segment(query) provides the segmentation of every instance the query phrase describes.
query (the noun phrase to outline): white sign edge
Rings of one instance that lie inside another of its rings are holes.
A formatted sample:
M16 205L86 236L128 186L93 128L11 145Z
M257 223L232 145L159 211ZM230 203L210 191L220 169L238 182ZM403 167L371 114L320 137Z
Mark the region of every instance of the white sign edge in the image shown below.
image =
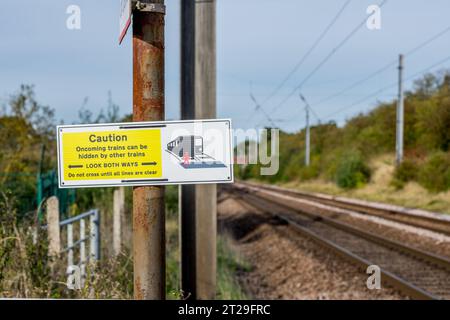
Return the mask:
M128 31L131 24L132 12L132 2L131 0L127 0L129 9L129 15L123 27L121 28L119 36L119 45L121 45Z
M57 154L58 168L57 172L58 176L58 188L61 189L98 188L121 187L144 186L154 186L177 185L186 185L221 184L230 184L234 183L234 157L233 138L231 133L232 129L232 119L227 118L225 119L206 119L184 120L162 121L131 122L111 123L88 124L70 125L60 125L56 126L57 140ZM135 183L130 182L117 184L93 185L63 185L62 182L61 169L62 157L60 141L60 129L69 128L109 127L124 126L144 127L147 125L155 125L155 126L168 124L185 123L196 123L211 122L229 122L229 127L230 133L229 137L230 155L230 180L202 181L189 182L177 181L160 181L162 182L155 181L152 183L144 183L140 180Z

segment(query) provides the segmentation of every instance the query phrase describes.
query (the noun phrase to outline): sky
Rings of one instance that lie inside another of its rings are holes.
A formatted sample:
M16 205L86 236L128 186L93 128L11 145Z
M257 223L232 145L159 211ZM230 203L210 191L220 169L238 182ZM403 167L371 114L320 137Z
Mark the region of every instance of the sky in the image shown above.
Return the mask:
M17 91L21 84L34 84L38 101L55 109L57 118L72 124L78 120L78 111L87 96L87 107L95 113L106 107L110 91L114 102L120 106L121 114L129 114L132 110L132 58L131 31L126 37L122 45L118 46L119 26L119 0L2 0L0 4L0 105L7 103L9 96ZM263 102L293 69L348 0L217 0L217 100L218 118L232 118L234 127L246 129L269 124L263 112L255 112L255 104L249 97L251 91L259 103ZM396 63L369 80L342 95L318 105L322 99L339 92L397 59L400 53L406 53L450 26L449 18L450 4L449 0L388 0L381 8L381 30L369 30L364 23L302 86L301 92L321 121L333 120L341 124L357 113L369 111L379 101L390 101L396 98L398 73ZM337 21L300 67L277 93L261 106L283 130L294 132L302 129L305 123L304 105L295 89L354 29L368 18L367 7L382 0L351 0ZM179 0L166 0L166 119L179 119L180 109ZM411 88L413 79L408 78L450 56L450 31L405 58L406 90ZM70 30L66 27L67 9L71 5L78 5L81 10L81 30ZM450 67L449 60L429 70L434 71ZM392 84L387 90L378 91Z

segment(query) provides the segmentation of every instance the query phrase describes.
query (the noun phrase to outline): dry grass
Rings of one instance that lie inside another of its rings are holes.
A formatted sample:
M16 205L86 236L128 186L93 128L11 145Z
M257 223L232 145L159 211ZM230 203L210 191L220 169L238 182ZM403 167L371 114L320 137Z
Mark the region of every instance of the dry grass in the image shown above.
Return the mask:
M217 243L217 290L216 299L223 300L247 299L237 280L237 272L246 265L235 251L229 239L225 236L219 235ZM176 214L169 214L166 223L167 252L166 259L166 282L167 286L166 291L166 297L169 299L180 299L183 295L180 286L179 267L180 269L180 248L178 242L178 220Z
M415 182L411 182L407 184L401 189L397 189L391 185L391 181L395 166L395 159L394 155L388 154L373 159L370 164L373 173L371 181L364 187L352 190L344 190L337 187L334 183L321 180L317 180L301 182L297 181L281 184L283 186L313 192L317 192L356 198L372 201L387 203L414 208L419 208L432 211L450 214L450 192L432 193L428 191Z
M38 239L38 243L34 244L30 232L19 229L16 237L5 237L1 239L0 251L3 255L4 260L0 282L0 298L66 298L89 299L130 299L133 295L133 264L129 254L125 251L118 258L107 258L97 264L88 266L85 284L80 290L70 290L67 286L66 264L64 259L52 260L48 259L44 231ZM4 244L10 241L10 245Z
M217 277L217 299L222 300L244 300L248 299L238 280L237 274L242 270L249 270L250 266L237 251L237 249L233 244L231 238L225 235L220 235L218 238L217 248L218 252Z
M0 202L0 298L67 298L90 299L133 299L133 263L132 252L129 246L123 246L123 252L117 257L110 257L111 243L108 237L102 237L102 260L98 263L88 267L86 280L81 290L71 290L67 288L66 261L64 255L54 261L48 258L48 246L46 230L41 230L35 239L32 230L37 226L33 225L33 219L23 219L19 222L15 211L5 196ZM175 209L168 207L166 218L166 298L171 299L181 299L180 280L180 252L178 240L178 216ZM243 299L244 295L236 280L236 272L240 264L227 243L219 239L218 244L218 259L217 298L222 299ZM109 223L102 226L103 235L109 232L111 219L103 219Z

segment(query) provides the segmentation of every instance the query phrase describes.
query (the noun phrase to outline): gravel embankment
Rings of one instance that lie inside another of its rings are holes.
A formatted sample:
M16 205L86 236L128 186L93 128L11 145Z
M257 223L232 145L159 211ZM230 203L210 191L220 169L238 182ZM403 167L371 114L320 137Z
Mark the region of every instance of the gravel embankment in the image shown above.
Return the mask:
M269 220L255 209L251 208L229 197L224 197L218 207L218 213L219 225L221 232L228 233L234 240L235 249L251 266L251 271L241 271L238 278L249 296L256 299L403 299L407 298L390 288L384 287L379 290L370 290L365 286L368 276L364 270L360 270L346 261L321 247L314 242L299 235L287 226L275 221Z

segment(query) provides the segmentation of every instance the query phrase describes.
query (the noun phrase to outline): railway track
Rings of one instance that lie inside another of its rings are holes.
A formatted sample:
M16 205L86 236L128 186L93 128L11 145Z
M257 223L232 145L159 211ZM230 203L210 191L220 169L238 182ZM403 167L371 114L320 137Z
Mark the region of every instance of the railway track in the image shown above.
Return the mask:
M334 207L353 211L359 213L377 217L396 222L444 234L450 236L450 218L439 217L439 214L415 209L408 209L396 206L372 203L360 200L338 197L322 194L317 194L309 193L272 186L243 182L238 183L243 185L284 194L299 199L307 200Z
M335 253L347 259L351 262L365 269L370 265L376 265L380 267L382 275L382 281L389 284L409 296L416 299L450 299L450 260L446 258L392 240L386 239L367 231L322 215L313 214L304 211L295 206L272 195L263 194L244 187L228 187L224 190L240 201L257 209L269 217L278 219L287 224L300 234L313 240Z

